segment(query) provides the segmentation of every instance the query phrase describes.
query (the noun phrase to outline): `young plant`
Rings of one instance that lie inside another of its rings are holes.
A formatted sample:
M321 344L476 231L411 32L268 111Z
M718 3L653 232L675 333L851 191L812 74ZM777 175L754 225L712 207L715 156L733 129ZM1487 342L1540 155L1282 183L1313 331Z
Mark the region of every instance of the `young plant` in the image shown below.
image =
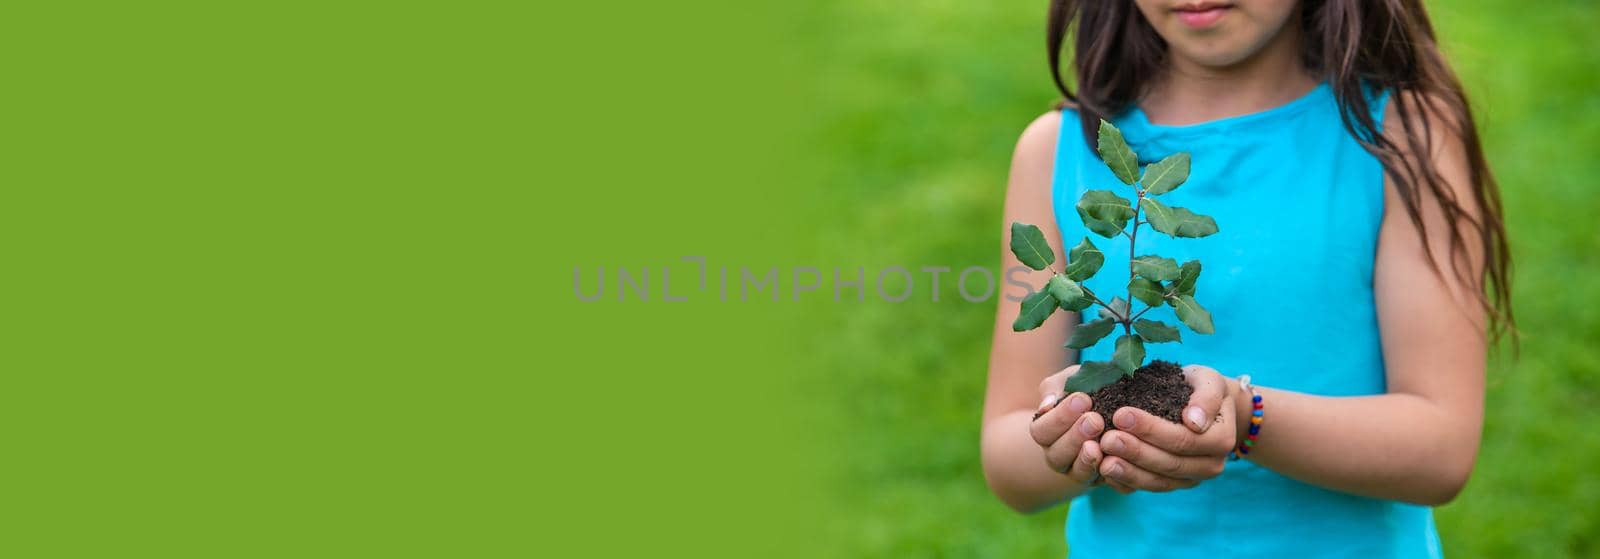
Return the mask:
M1123 334L1116 339L1110 362L1085 361L1065 385L1066 391L1091 393L1126 376L1130 377L1144 364L1146 343L1182 342L1179 329L1167 323L1141 318L1147 311L1165 304L1173 307L1178 319L1199 335L1214 333L1211 315L1193 298L1202 264L1194 259L1179 265L1174 259L1150 254L1135 257L1140 226L1145 225L1173 237L1196 238L1215 234L1219 230L1213 218L1158 202L1155 197L1171 192L1188 179L1191 155L1182 151L1140 169L1136 156L1118 129L1102 119L1098 135L1098 153L1116 177L1134 190L1132 202L1110 190L1088 190L1075 205L1079 216L1088 230L1107 239L1121 234L1129 239L1128 297L1115 296L1108 301L1081 284L1099 272L1106 257L1087 237L1070 250L1061 271L1052 269L1055 257L1038 226L1012 222L1010 248L1021 262L1035 270L1051 269L1054 274L1043 287L1021 301L1021 312L1012 327L1017 332L1034 329L1044 322L1057 308L1076 313L1098 305L1098 318L1077 326L1064 346L1075 349L1088 348L1121 327ZM1130 301L1139 301L1145 307L1135 312Z

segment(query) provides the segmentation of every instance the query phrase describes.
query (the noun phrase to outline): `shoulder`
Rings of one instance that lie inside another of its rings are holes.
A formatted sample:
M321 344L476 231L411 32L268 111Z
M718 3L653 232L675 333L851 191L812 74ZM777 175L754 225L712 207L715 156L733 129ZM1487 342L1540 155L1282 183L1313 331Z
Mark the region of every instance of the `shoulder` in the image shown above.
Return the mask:
M1022 221L1055 230L1052 206L1052 195L1057 137L1061 132L1063 116L1060 110L1052 110L1037 117L1024 128L1017 141L1010 168L1005 207L1007 221Z
M1389 141L1379 149L1389 151L1393 167L1387 170L1385 184L1386 215L1383 233L1392 254L1428 265L1434 270L1455 271L1444 280L1462 293L1482 287L1474 282L1485 261L1487 247L1478 242L1497 213L1482 193L1489 178L1469 111L1461 94L1436 94L1403 90L1393 92L1384 112L1382 135Z
M1383 111L1382 131L1405 156L1420 162L1432 161L1464 150L1467 142L1476 139L1464 97L1458 94L1450 95L1401 89L1391 92Z
M1065 108L1057 108L1046 112L1033 119L1023 130L1017 141L1013 156L1013 173L1020 168L1042 168L1047 171L1053 168L1062 141L1070 141L1080 135L1079 116L1070 106Z
M1064 118L1061 110L1051 110L1033 119L1024 129L1018 139L1013 153L1010 172L1013 193L1031 197L1048 191L1054 167L1057 142Z
M1058 109L1045 112L1032 120L1023 130L1017 142L1015 155L1049 156L1053 154L1063 121L1063 110Z
M1452 197L1452 202L1473 200L1479 178L1475 176L1469 151L1478 141L1464 96L1457 94L1443 94L1406 90L1393 90L1384 108L1382 131L1403 165L1418 173L1412 179L1436 177L1435 188L1417 189L1422 198ZM1476 208L1462 207L1469 213Z

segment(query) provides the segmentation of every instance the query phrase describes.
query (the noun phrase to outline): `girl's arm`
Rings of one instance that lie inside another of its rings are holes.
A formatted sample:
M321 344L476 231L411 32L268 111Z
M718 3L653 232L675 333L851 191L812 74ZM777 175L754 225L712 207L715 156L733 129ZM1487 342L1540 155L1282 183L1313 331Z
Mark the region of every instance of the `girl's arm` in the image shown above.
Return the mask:
M1009 250L1009 227L1002 236L1002 273L984 409L981 448L985 477L992 490L1011 507L1024 512L1038 511L1073 497L1087 488L1099 459L1096 444L1083 435L1081 422L1089 422L1096 436L1105 423L1096 414L1073 411L1075 407L1087 408L1086 399L1056 406L1034 423L1033 413L1041 407L1041 381L1076 361L1075 352L1061 347L1076 322L1074 313L1058 313L1036 329L1025 333L1013 333L1011 325L1019 313L1018 304L1005 297L1019 295L1007 280L1015 279L1033 285L1043 285L1050 273L1030 270L1013 279L1009 271L1022 265ZM1056 139L1061 120L1060 112L1053 111L1036 119L1022 134L1013 157L1003 223L1021 221L1038 225L1053 241L1057 265L1065 261L1051 203L1050 184Z
M1344 492L1434 506L1452 500L1469 478L1479 444L1483 412L1486 340L1485 317L1475 298L1476 285L1465 284L1453 272L1446 227L1468 228L1468 224L1446 223L1434 200L1420 200L1427 239L1414 228L1393 185L1388 185L1374 273L1375 293L1387 379L1387 394L1362 397L1324 397L1260 387L1265 406L1265 421L1249 459L1294 479ZM1411 154L1429 157L1459 199L1473 199L1462 142L1436 120L1432 133L1436 154ZM1386 134L1420 133L1421 127L1398 125L1391 105L1386 121ZM1461 264L1479 271L1485 260L1482 250L1469 244ZM1237 417L1249 417L1250 400L1231 379ZM1134 434L1158 448L1182 444L1136 430ZM1442 273L1430 266L1425 241ZM1241 441L1249 422L1239 421L1238 436Z
M1480 440L1483 412L1486 343L1485 316L1474 295L1481 286L1462 282L1453 271L1447 228L1460 228L1467 239L1475 238L1467 223L1446 223L1430 193L1420 200L1427 239L1411 223L1396 189L1389 183L1375 266L1374 286L1387 378L1387 395L1333 399L1264 388L1266 416L1257 448L1249 457L1264 466L1302 481L1357 494L1436 506L1449 501L1462 489L1472 470ZM1407 155L1428 158L1460 201L1474 199L1463 145L1437 111L1431 139L1437 153ZM1420 126L1398 123L1392 102L1385 117L1386 133L1392 136L1423 132ZM1459 265L1470 271L1482 270L1485 256L1480 248L1468 243ZM1426 242L1439 273L1430 265Z

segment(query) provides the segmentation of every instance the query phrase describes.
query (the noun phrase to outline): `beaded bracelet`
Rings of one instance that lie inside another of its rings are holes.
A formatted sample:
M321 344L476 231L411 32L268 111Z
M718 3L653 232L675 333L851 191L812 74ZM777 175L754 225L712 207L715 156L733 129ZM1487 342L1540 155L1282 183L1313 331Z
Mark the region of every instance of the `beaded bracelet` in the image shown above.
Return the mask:
M1252 410L1248 432L1246 439L1240 443L1230 455L1230 460L1237 460L1242 456L1248 454L1256 442L1264 419L1264 411L1263 398L1250 383L1250 376L1242 375L1239 380L1241 388L1251 394Z

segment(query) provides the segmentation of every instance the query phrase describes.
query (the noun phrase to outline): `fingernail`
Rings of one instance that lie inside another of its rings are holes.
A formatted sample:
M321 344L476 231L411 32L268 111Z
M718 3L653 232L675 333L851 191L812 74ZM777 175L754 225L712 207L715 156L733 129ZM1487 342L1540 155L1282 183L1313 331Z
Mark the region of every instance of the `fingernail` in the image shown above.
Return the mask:
M1095 422L1093 416L1085 415L1079 422L1079 428L1081 433L1086 437L1092 438L1098 434L1099 429Z
M1107 467L1107 472L1110 477L1117 478L1121 477L1123 473L1123 469L1120 463L1113 463Z
M1105 450L1110 453L1119 453L1124 450L1125 446L1120 437L1107 437L1110 438L1102 443Z
M1050 406L1057 402L1059 398L1059 394L1052 393L1045 396L1044 397L1038 407L1038 412L1044 412L1048 410Z
M1075 413L1081 413L1088 410L1091 406L1090 399L1085 395L1081 393L1073 393L1068 399L1067 403L1070 410Z
M1136 426L1137 421L1136 414L1125 408L1123 410L1119 410L1114 417L1114 421L1117 426L1125 431L1131 429Z
M1202 409L1196 406L1190 406L1185 412L1185 416L1192 425L1197 429L1204 431L1208 427L1204 413Z

